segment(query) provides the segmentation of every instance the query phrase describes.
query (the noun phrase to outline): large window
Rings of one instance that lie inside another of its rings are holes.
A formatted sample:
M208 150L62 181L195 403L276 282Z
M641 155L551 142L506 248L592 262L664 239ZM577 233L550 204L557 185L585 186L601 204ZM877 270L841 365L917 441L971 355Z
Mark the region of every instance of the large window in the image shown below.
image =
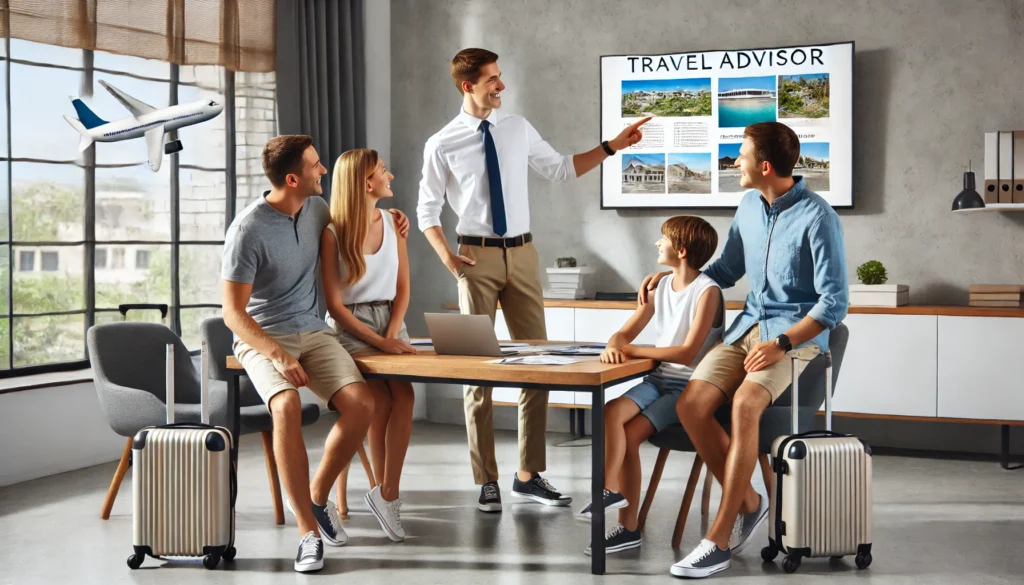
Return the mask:
M203 319L220 314L220 264L224 233L235 213L269 187L259 162L260 149L277 132L274 73L234 73L217 66L179 66L133 57L52 46L5 38L0 45L0 104L7 116L0 123L0 377L87 366L85 331L94 324L122 319L116 308L123 303L168 303L172 308L167 322L193 350L199 347L199 327ZM132 115L102 86L102 81L157 109L211 98L226 107L215 119L182 129L166 140L181 139L183 151L163 156L159 172L150 171L145 138L96 144L82 151L80 135L62 117L79 118L68 96L80 97L98 117L109 122ZM160 320L155 313L131 315L133 319Z

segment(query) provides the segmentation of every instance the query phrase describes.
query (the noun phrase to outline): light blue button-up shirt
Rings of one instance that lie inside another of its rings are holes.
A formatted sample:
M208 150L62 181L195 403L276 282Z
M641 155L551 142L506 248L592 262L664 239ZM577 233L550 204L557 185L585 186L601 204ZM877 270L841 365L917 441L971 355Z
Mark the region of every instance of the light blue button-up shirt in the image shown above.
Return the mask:
M834 209L820 196L807 188L801 176L794 176L796 182L792 189L769 205L756 189L746 193L737 210L720 257L706 269L705 273L726 289L732 286L746 274L751 287L743 311L734 321L724 336L724 343L734 343L755 325L760 325L760 339L764 342L784 333L808 315L826 328L822 333L798 347L814 344L823 352L828 351L829 332L848 314L849 291L842 226Z

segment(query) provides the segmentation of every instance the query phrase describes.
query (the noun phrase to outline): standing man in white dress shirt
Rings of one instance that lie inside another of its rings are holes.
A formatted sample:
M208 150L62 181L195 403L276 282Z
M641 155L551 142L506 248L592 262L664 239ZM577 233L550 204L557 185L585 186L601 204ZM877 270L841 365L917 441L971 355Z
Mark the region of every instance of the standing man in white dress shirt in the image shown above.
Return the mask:
M447 268L457 280L462 314L487 314L493 322L499 300L513 339L547 339L537 252L532 243L527 182L530 167L551 181L565 182L591 171L609 156L640 141L644 119L622 130L616 137L587 152L566 157L552 148L526 119L517 115L499 113L502 92L505 88L494 52L473 48L460 51L451 62L451 75L463 98L460 114L426 142L417 213L419 226ZM523 390L519 402L519 463L511 495L554 506L567 506L571 501L538 474L546 469L545 433L548 395L545 391ZM474 480L482 487L477 508L488 513L502 510L495 453L490 387L466 386L465 409ZM458 216L458 252L451 251L440 222L445 196Z

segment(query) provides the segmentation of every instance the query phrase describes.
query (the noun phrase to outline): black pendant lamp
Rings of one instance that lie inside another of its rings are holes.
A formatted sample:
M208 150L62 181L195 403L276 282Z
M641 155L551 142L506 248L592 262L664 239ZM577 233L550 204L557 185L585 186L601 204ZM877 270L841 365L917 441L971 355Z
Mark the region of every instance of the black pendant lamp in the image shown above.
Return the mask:
M969 162L969 171L964 173L964 188L955 198L952 204L952 211L959 211L963 210L984 208L985 204L983 199L975 188L975 175L971 170L971 166Z

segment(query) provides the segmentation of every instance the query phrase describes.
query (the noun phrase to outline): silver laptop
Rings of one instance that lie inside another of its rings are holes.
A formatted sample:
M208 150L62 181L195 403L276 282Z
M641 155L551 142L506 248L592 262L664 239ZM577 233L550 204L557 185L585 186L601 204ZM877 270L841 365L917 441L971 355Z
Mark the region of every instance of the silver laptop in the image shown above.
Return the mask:
M453 313L425 313L424 315L435 352L440 355L488 356L495 357L514 355L518 352L511 350L502 350L496 337L491 319L485 315L472 315Z

